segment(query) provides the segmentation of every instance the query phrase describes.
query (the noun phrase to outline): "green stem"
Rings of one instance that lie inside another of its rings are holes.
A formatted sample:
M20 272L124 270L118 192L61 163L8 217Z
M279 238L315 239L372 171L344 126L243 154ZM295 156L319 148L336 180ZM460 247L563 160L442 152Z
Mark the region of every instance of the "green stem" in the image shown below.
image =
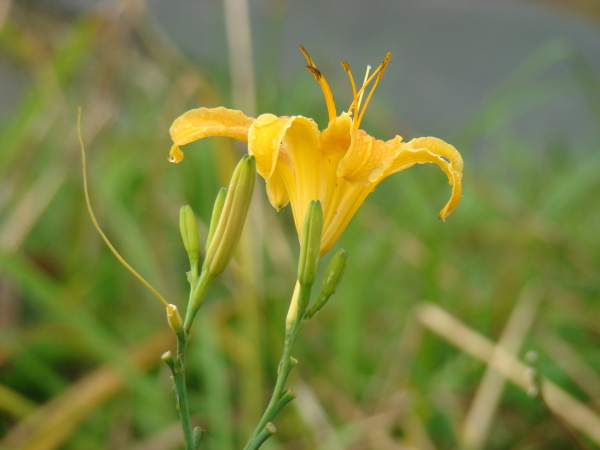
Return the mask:
M181 421L184 439L185 450L194 450L193 435L189 410L185 377L185 368L184 361L187 343L184 333L177 334L177 354L174 362L173 377L177 402L177 407Z
M255 441L254 445L250 448L255 449L257 449L270 437L276 432L276 429L274 425L270 422L268 422L258 435L255 440Z
M283 392L288 375L297 362L291 355L295 341L305 321L303 320L304 314L310 295L310 286L300 286L299 298L295 302L293 299L290 306L298 308L293 325L286 333L282 355L278 369L278 375L272 395L268 405L264 412L262 417L243 450L254 450L259 448L266 439L264 435L267 425L277 415L281 408L295 397L290 391Z
M198 279L197 274L197 268L192 267L190 280L191 288L190 296L183 329L184 330L177 334L177 353L172 365L173 378L177 403L177 408L182 426L185 450L196 450L199 446L202 433L201 429L193 430L191 424L185 376L185 359L188 341L192 324L196 314L202 304L215 277L206 270L203 269Z
M215 278L207 269L203 268L199 278L195 284L192 284L192 288L186 313L184 324L184 331L186 338L189 338L191 327L196 314L201 306Z

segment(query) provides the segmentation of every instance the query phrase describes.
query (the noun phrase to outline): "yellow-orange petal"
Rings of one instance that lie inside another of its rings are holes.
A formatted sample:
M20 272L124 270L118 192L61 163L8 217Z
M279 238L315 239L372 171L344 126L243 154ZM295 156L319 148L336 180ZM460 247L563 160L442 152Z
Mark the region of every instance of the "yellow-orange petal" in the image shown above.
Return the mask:
M439 218L443 220L452 212L459 202L462 195L462 179L463 161L459 152L451 145L435 137L424 137L414 139L407 143L402 145L402 150L397 156L393 163L386 174L387 175L403 170L415 164L434 163L438 165L446 174L449 180L449 184L453 186L451 197L439 214Z
M178 163L182 161L184 157L184 154L177 145L173 145L169 153L169 154L168 158L170 162Z
M170 133L174 144L170 154L170 160L174 162L180 162L183 158L183 153L178 147L205 137L216 136L222 136L234 138L247 142L248 130L254 119L246 116L240 111L227 109L222 107L216 108L201 108L188 111L174 121L170 129Z
M279 117L269 113L258 116L248 130L248 153L255 156L257 164L257 171L265 180L269 180L272 175L279 156L280 146L283 139L288 129L295 119L295 115L290 117L287 116Z
M266 180L266 188L267 194L269 201L274 208L278 211L289 203L290 199L287 188L281 175L276 171L274 171L270 179Z
M283 179L289 193L295 222L300 237L306 209L312 200L320 200L320 190L322 183L322 174L323 168L319 166L320 158L320 133L317 125L313 120L297 115L285 135L276 169Z
M391 140L386 142L375 139L362 130L353 130L351 132L351 143L347 153L340 162L337 172L338 176L342 177L351 184L359 185L363 185L377 182L392 164L401 149L402 138L398 136Z
M250 154L255 156L257 163L257 171L265 180L270 180L276 171L280 177L287 190L290 200L296 225L300 234L306 208L311 200L319 199L318 192L319 179L318 174L318 158L320 138L320 133L315 122L302 116L278 117L271 114L263 114L257 118L250 128L248 150ZM273 198L272 203L281 200Z
M349 148L351 143L351 131L353 122L350 113L342 113L341 115L336 117L329 122L327 128L321 133L322 150L324 159L332 158L337 165L337 161L345 155Z

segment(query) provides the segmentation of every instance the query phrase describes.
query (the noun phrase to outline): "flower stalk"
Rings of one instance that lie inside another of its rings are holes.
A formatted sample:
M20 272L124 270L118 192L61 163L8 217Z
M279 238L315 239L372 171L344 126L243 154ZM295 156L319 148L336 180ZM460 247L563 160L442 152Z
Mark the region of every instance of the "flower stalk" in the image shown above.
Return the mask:
M284 390L287 379L292 369L298 362L292 355L293 347L297 337L305 322L304 317L310 298L311 291L315 280L318 265L323 216L320 201L312 201L305 215L301 238L301 244L298 268L298 277L286 319L285 339L276 382L271 398L263 415L245 447L244 450L257 449L271 434L265 434L268 425L285 405L295 398L295 394L288 390Z
M174 121L170 131L173 141L169 157L170 162L180 163L185 156L179 147L208 136L228 136L248 143L248 155L244 156L234 171L229 187L220 191L215 202L205 248L206 256L200 267L199 238L196 220L192 208L186 205L180 209L180 231L190 264L188 275L190 290L185 318L181 317L176 306L169 303L121 257L100 228L94 216L88 193L85 154L80 129L79 135L82 151L85 197L93 224L118 260L162 301L167 310L167 321L177 338L176 355L166 351L161 357L171 370L177 409L181 420L185 450L198 450L204 431L198 427L192 428L186 387L185 358L193 322L216 277L223 272L232 259L244 225L252 196L257 172L264 178L269 202L278 210L290 203L300 242L300 253L296 284L286 319L283 350L271 399L244 449L257 450L276 430L272 422L285 405L297 396L285 387L289 374L298 361L292 357L293 346L304 324L320 310L335 292L345 272L347 255L345 250L338 251L327 268L319 294L313 306L309 308L312 289L316 278L319 260L335 243L370 192L388 176L417 164L436 163L447 176L452 189L451 197L438 215L443 220L455 209L462 195L462 158L454 147L439 139L431 137L417 138L405 143L399 135L388 141L377 140L359 128L373 94L388 64L391 54L387 54L382 63L371 73L369 68L360 89L356 84L348 63L342 64L350 79L353 99L346 111L338 115L332 92L325 78L305 49L301 49L308 63L307 67L322 88L329 117L328 127L321 131L313 120L300 116L277 116L266 113L255 118L247 117L242 112L222 108L201 108L189 111Z

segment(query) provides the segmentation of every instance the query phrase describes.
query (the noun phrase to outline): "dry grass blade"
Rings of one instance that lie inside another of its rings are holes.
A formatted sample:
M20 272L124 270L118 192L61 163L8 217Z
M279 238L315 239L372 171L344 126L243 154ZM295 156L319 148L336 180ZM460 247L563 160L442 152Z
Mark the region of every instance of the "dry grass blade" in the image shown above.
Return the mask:
M543 351L549 355L564 372L568 374L573 381L578 384L581 390L586 393L593 401L595 408L600 408L600 376L587 364L583 360L574 347L549 330L545 330L546 332L540 342Z
M483 361L504 377L526 392L531 386L527 373L528 366L521 362L507 351L473 330L436 305L429 303L422 303L417 308L417 316L420 322L426 327L463 351ZM541 381L541 393L550 410L563 421L584 434L600 446L600 419L592 410L549 380L544 377Z
M67 390L36 410L24 420L13 427L0 443L0 447L18 450L48 450L60 447L82 421L100 405L118 393L126 384L125 375L114 368L108 367L101 367L74 384ZM131 352L131 362L142 371L161 360L156 356L162 353L172 333L160 333L151 338L136 350Z
M512 355L517 354L537 314L541 299L541 294L536 287L525 288L518 301L499 340L498 345L491 357L491 362L488 366L481 383L465 419L462 438L464 447L474 450L484 448L492 421L505 384L505 379L494 367L494 361L497 357L497 350L500 349Z

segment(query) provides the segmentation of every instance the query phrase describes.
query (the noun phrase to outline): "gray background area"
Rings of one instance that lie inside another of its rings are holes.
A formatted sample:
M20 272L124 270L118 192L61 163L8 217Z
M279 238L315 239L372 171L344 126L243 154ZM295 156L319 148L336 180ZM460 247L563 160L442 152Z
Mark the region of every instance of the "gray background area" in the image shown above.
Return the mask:
M265 70L279 70L280 79L294 78L304 61L298 50L299 44L306 46L327 76L341 106L349 96L349 87L338 61L349 60L359 79L366 64L377 65L387 51L393 51L393 59L375 98L390 108L403 124L415 130L450 138L480 111L481 107L492 98L503 81L522 64L532 66L523 70L531 75L516 87L520 93L508 107L515 122L510 125L516 133L543 145L554 138L567 139L576 146L586 146L597 134L592 116L570 67L570 60L580 52L596 71L600 70L600 34L598 28L581 17L570 16L564 11L522 2L498 1L346 1L342 0L290 2L284 3L268 1L250 1L257 80ZM150 1L150 10L185 52L200 60L219 60L227 53L222 6L217 2L194 2L186 0ZM514 117L514 109L520 110L519 116Z
M583 17L536 3L501 0L416 1L362 0L302 1L250 0L253 56L257 82L276 83L279 96L300 79L310 80L310 75L301 70L305 63L298 49L299 45L307 46L332 86L340 110L350 102L349 84L339 62L344 59L350 62L357 78L361 78L365 65L378 65L387 51L393 51L393 59L379 88L365 126L377 119L378 107L386 112L388 122L383 128L404 135L431 134L476 148L478 143L469 141L469 129L477 119L478 133L508 133L538 147L551 146L555 140L568 141L571 148L586 150L597 137L596 122L572 68L575 61L584 62L596 72L600 71L600 33L597 25ZM202 65L227 65L227 40L222 2L187 0L149 0L146 10L183 52ZM86 9L109 7L110 3L73 0L44 0L46 7L77 14ZM496 111L493 123L481 122L482 107L499 98L505 110ZM505 95L501 87L516 69L515 81ZM3 93L5 105L18 89ZM280 110L277 114L302 114L306 112ZM314 89L315 101L321 101L319 90ZM14 87L20 86L18 78L12 76ZM12 74L3 69L0 73L4 78ZM507 123L499 120L505 114Z

